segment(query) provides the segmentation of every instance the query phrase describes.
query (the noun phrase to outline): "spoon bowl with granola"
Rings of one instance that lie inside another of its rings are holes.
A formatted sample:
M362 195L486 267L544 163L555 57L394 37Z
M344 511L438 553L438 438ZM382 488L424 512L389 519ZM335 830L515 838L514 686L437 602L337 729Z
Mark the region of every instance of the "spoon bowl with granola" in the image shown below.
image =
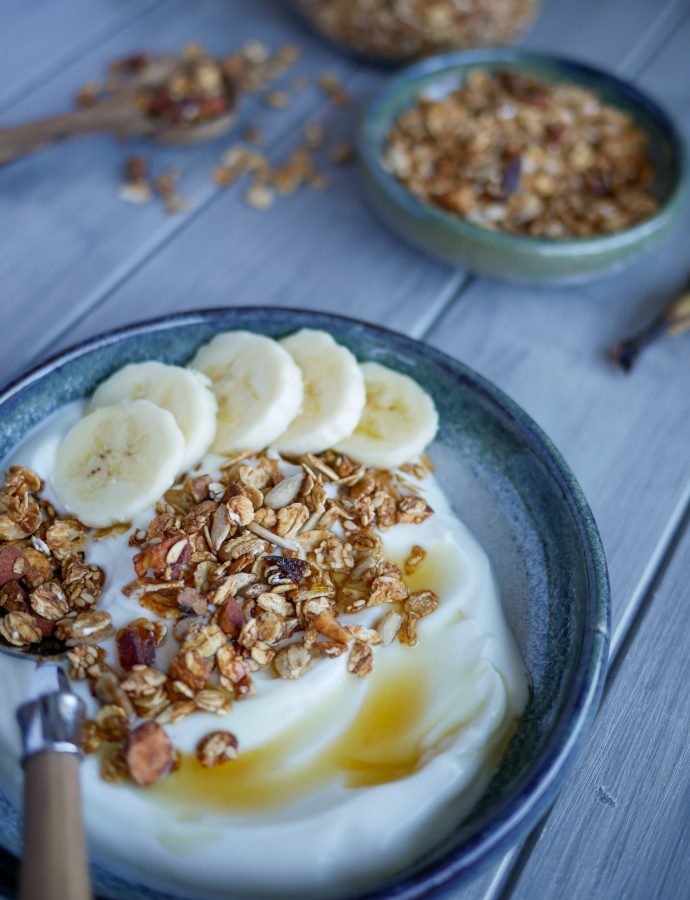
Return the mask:
M371 203L391 229L423 250L446 261L492 277L522 282L569 282L589 279L625 265L661 238L677 222L687 194L688 168L684 141L671 119L652 99L606 72L569 60L517 50L484 50L441 56L419 63L394 77L371 103L360 130L359 147L363 177Z
M432 885L454 884L536 821L561 783L599 702L607 649L609 597L605 561L592 515L570 471L543 433L508 398L461 364L414 340L360 322L304 310L236 308L176 315L93 339L39 367L0 393L0 449L4 473L0 501L0 637L15 646L38 647L50 639L64 646L71 686L86 707L81 777L95 891L106 897L129 897L145 888L154 896L222 897L286 897L424 897ZM0 709L0 841L14 850L19 837L14 810L21 774L13 709L27 698L30 666L0 653L5 702Z
M178 57L169 54L154 56L138 53L113 63L109 80L96 88L88 85L78 94L78 110L0 129L0 165L63 141L98 133L112 133L121 139L137 136L172 145L191 145L216 139L226 133L234 124L238 99L238 87L220 60L209 55L199 45L191 45Z

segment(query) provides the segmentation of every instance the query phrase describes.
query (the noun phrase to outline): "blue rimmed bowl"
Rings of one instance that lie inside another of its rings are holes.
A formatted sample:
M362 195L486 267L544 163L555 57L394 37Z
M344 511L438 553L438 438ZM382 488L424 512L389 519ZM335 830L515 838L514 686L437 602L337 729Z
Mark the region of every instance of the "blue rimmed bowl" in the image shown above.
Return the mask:
M514 0L495 5L491 0L470 4L456 3L456 13L440 28L432 7L426 22L423 14L405 15L405 3L377 2L362 3L355 0L288 0L287 6L313 31L333 47L367 63L391 66L436 54L465 48L510 45L534 24L543 4L542 0Z
M480 274L511 281L530 283L566 283L588 280L620 268L657 243L678 221L687 199L690 178L687 149L683 137L669 115L656 102L632 85L602 70L572 60L514 49L489 49L441 55L410 66L392 77L374 98L365 113L357 139L363 185L373 207L391 230L413 245L442 260ZM657 173L652 189L660 205L655 215L625 230L594 238L561 240L535 238L486 229L415 198L382 164L382 154L389 134L399 115L413 104L421 92L441 96L460 85L469 70L479 67L489 70L507 68L551 82L569 82L593 91L606 103L627 111L648 137L648 153Z
M492 782L472 814L417 860L401 860L399 874L347 899L440 897L468 878L533 825L553 801L584 740L598 706L604 679L609 638L610 600L606 564L597 529L582 491L556 449L529 417L494 386L457 361L428 346L397 333L341 317L307 311L265 308L233 308L184 313L119 330L91 339L31 370L0 393L0 458L4 458L32 427L65 403L88 395L102 379L126 363L150 359L183 364L218 331L242 328L278 337L303 327L325 329L363 360L375 360L413 376L432 394L440 414L440 431L431 451L439 479L456 510L479 540L491 558L507 617L528 669L532 690L528 708ZM107 859L93 860L94 885L101 896L115 898L160 898L175 895L175 884L142 884L140 875L110 869ZM0 843L12 854L20 845L20 818L10 798L17 792L9 785L0 786ZM135 868L146 871L143 860Z

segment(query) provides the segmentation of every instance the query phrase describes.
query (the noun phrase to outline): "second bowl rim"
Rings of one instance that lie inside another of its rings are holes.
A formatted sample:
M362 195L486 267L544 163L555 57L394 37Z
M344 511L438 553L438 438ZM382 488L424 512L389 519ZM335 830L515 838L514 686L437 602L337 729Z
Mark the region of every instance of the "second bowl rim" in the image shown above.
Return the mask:
M687 142L671 114L655 99L632 83L606 70L569 56L513 47L509 48L484 48L448 52L425 58L404 67L384 83L368 103L361 118L357 136L357 148L361 163L386 197L416 219L430 220L459 237L493 243L499 249L527 255L537 252L544 256L578 256L587 253L596 254L631 245L661 230L673 220L682 207L690 190L690 153ZM431 75L446 76L469 65L524 62L552 64L602 80L657 121L669 137L677 167L676 176L670 193L653 215L630 227L604 235L586 238L541 238L488 229L418 199L397 180L383 165L372 132L377 126L382 110L401 85L413 85Z
M430 353L449 375L462 378L512 422L556 482L577 527L586 567L588 620L573 682L573 688L546 745L534 760L533 770L526 773L524 780L499 811L478 824L475 832L467 840L430 860L419 860L414 871L403 870L368 888L346 895L347 900L380 900L427 897L442 892L462 874L477 871L524 833L547 809L575 761L577 746L589 731L603 693L610 635L610 589L605 554L595 519L579 482L558 449L529 414L492 382L467 365L431 345L383 326L343 315L291 307L261 306L230 306L181 311L110 329L79 341L29 366L0 388L0 414L6 402L64 364L127 338L186 325L203 325L230 313L238 316L267 314L310 319L313 327L327 327L333 320L346 327L362 327L387 342L392 340L417 352ZM108 862L99 858L95 861L108 872L113 872ZM137 875L124 875L128 884L137 884Z

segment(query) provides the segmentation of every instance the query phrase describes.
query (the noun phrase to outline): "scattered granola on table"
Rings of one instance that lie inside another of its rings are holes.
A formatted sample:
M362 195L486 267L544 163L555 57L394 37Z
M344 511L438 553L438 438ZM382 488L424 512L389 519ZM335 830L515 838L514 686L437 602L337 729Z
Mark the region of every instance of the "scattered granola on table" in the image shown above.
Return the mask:
M412 59L420 56L474 47L508 44L531 23L540 5L538 0L423 0L294 0L296 6L323 35L362 54L394 60Z
M231 145L222 155L220 164L213 172L212 177L217 185L226 188L248 175L252 181L244 193L245 202L255 210L264 210L273 205L277 195L288 196L305 187L320 191L329 186L328 178L319 170L317 153L325 147L326 135L323 125L317 121L308 121L304 127L302 140L290 151L288 158L280 164L275 164L263 153L239 143ZM333 166L346 166L354 161L354 148L349 143L341 142L332 144L328 151L328 159Z
M188 200L177 193L177 185L180 175L179 170L173 168L165 171L155 177L153 181L153 192L163 200L166 210L170 213L177 212L189 208L190 204Z
M283 78L301 56L301 48L292 43L273 51L262 41L249 40L241 48L218 62L198 44L188 45L181 53L180 66L162 86L142 92L138 101L149 114L174 125L198 124L226 111L220 98L224 79L229 79L241 93L261 94L264 107L279 110L290 105L293 92L302 91L309 84L304 76L295 76L289 83ZM255 210L262 211L272 207L276 195L287 196L306 186L320 191L329 185L328 178L318 170L314 153L325 146L325 131L319 122L308 122L303 137L281 163L274 162L256 148L263 142L262 132L251 122L242 133L243 143L235 142L224 151L218 165L211 171L211 178L218 187L227 188L243 177L249 175L252 181L243 192L245 204ZM148 159L136 154L123 166L123 180L117 193L120 198L134 205L147 204L156 196L162 198L167 212L174 213L188 209L191 202L178 194L176 186L180 173L173 168L157 176L150 176ZM139 75L156 62L156 57L140 53L111 62L109 79L101 83L87 83L77 94L76 101L79 106L92 105L119 90L132 76ZM336 74L323 71L316 80L316 85L336 107L346 106L352 101ZM354 160L354 148L347 142L335 142L327 150L327 158L333 166L346 166Z
M404 581L403 567L385 559L380 533L398 524L420 524L433 513L414 483L428 471L424 463L399 470L368 469L331 450L319 455L307 454L287 464L270 455L245 453L225 462L217 479L197 472L167 491L147 527L131 530L133 579L121 589L132 605L132 619L115 633L109 612L96 608L106 573L85 561L84 551L95 535L73 517L61 516L40 496L44 485L35 473L15 466L8 471L0 497L0 636L11 645L35 649L37 644L66 652L70 678L87 683L101 710L86 724L82 740L85 752L103 751L101 776L112 783L130 778L140 785L153 784L175 770L177 756L164 727L198 712L226 716L233 702L245 701L255 692L254 675L263 670L276 678L295 680L343 655L347 672L364 679L375 667L375 649L395 641L414 646L417 620L434 612L439 600L432 590L410 591ZM216 729L198 741L196 757L205 768L227 764L242 751L232 732ZM415 544L403 566L413 572L424 560L425 549ZM358 613L376 608L375 627L367 627L353 618ZM115 655L106 642L115 636ZM111 535L122 534L122 527L112 526Z
M350 96L343 87L340 78L335 74L331 72L323 72L317 79L317 84L329 99L333 106L348 106L352 102Z
M119 191L120 198L126 201L137 205L141 205L149 202L153 196L149 180L149 165L147 159L139 154L128 159L123 168L123 182Z
M402 113L390 133L383 157L384 166L417 198L485 228L541 238L585 238L620 231L648 218L658 209L652 188L655 172L648 156L646 137L626 112L602 102L595 93L573 84L548 83L509 69L492 72L478 67L469 72L463 84L439 100L420 95L413 107Z
M152 178L150 177L148 160L139 154L128 159L123 168L123 182L119 191L120 198L133 204L140 205L150 202L157 195L163 202L167 211L172 213L189 208L190 203L177 193L177 184L180 174L177 169L169 169Z

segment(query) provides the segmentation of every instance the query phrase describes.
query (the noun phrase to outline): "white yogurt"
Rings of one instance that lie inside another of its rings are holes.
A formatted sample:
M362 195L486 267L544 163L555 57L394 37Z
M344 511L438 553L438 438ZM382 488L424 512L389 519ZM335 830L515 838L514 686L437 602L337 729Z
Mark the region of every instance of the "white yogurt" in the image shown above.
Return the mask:
M346 657L321 662L299 681L285 681L258 672L254 697L234 705L225 717L196 714L168 728L174 745L191 754L199 738L211 730L228 729L237 735L242 756L273 745L281 749L271 778L279 785L303 785L299 790L277 791L280 802L251 810L222 802L222 778L233 762L212 772L218 794L193 803L185 792L176 795L175 776L153 790L102 782L95 756L85 759L82 772L86 824L92 853L113 867L185 895L252 898L326 897L369 884L412 861L469 812L487 785L503 745L526 704L528 691L523 664L504 618L487 556L451 510L437 482L431 476L423 481L424 494L436 513L420 525L397 525L383 535L387 557L401 562L415 543L424 547L429 555L425 565L441 601L438 610L419 623L419 644L415 649L396 644L376 650L374 673L360 680L346 672ZM421 755L417 767L396 780L353 787L352 772L330 766L327 779L306 778L313 790L304 788L304 772L317 772L329 746L336 746L378 692L423 681L424 702L405 733ZM9 794L19 796L19 737L13 710L25 698L32 665L0 654L4 699L0 714L0 776ZM98 606L110 612L116 628L148 612L120 591L134 577L127 534L90 545L86 558L106 569L106 584ZM5 463L31 467L46 480L48 497L54 455L61 437L82 412L83 404L74 402L41 424ZM352 619L372 625L384 612L380 607ZM158 659L163 666L172 647L166 647ZM145 525L152 516L148 511L135 525ZM215 461L209 458L202 468L211 472Z

